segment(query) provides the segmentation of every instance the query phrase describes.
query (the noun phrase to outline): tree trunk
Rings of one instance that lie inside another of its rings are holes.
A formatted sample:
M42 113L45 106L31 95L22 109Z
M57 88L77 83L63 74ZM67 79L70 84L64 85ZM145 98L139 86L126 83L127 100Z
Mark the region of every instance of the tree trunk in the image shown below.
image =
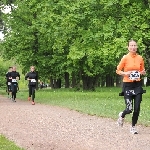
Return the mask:
M99 87L99 81L100 75L98 75L94 77L94 87Z
M122 87L123 83L123 77L118 75L116 75L116 87Z
M76 84L76 82L75 73L72 73L72 88L75 88Z
M106 75L106 87L114 87L114 79L111 75L107 74L109 75Z
M100 82L100 86L103 87L105 86L105 81L106 77L101 77Z
M69 88L69 73L67 72L65 72L65 88Z
M90 90L94 91L95 90L94 83L94 77L84 76L83 74L82 78L83 84L83 90Z
M55 89L60 88L61 88L61 79L53 79L53 86Z
M57 80L55 79L53 79L53 84L54 88L57 88Z
M150 78L147 78L147 81L146 86L150 86Z
M53 79L54 78L50 77L50 86L53 90L54 87L54 84Z
M81 72L75 73L74 71L72 74L72 88L76 88L74 89L78 91L79 89L80 91L80 82L81 76Z
M57 88L61 88L61 79L57 79L56 82Z

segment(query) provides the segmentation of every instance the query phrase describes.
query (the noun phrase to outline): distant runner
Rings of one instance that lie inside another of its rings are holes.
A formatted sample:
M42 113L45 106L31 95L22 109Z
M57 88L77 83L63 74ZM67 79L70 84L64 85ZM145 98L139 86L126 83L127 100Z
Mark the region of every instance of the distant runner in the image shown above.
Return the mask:
M19 72L16 72L16 68L14 65L12 68L12 72L11 72L8 74L9 78L10 80L11 78L11 83L12 97L12 101L15 102L16 102L15 98L16 100L16 96L18 85L17 81L20 80L20 76Z
M29 90L29 95L28 99L30 102L31 99L31 95L32 97L32 105L35 105L35 100L34 102L35 97L35 93L36 85L38 81L38 76L36 72L35 71L35 67L33 66L30 67L30 72L27 73L25 77L25 80L29 80L29 86L28 84Z

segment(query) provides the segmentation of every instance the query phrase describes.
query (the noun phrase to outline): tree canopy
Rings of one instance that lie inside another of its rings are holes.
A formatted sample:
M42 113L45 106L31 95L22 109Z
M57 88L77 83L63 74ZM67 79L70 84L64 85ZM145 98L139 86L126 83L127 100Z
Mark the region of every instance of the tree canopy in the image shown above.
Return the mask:
M75 77L76 81L83 80L83 88L87 89L95 86L99 78L109 76L115 77L116 66L123 55L127 53L127 44L128 40L133 39L137 40L139 47L139 53L145 58L146 62L150 62L149 59L150 50L149 52L150 29L150 10L149 8L150 4L148 0L141 1L133 0L71 0L32 0L28 1L24 0L15 0L13 3L12 12L9 14L3 14L3 19L6 30L5 31L5 37L2 43L3 49L3 57L6 59L15 58L20 65L21 63L24 73L28 70L30 65L35 65L37 68L40 76L53 79L62 79L66 73L70 75L69 79Z

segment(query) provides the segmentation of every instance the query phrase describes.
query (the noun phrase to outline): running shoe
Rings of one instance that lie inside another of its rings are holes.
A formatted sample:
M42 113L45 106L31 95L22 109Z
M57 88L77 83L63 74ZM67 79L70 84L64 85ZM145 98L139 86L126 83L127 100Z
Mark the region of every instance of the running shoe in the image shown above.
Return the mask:
M123 127L124 120L125 119L121 117L123 112L120 112L119 115L119 117L117 121L118 126Z
M35 103L36 102L32 101L32 105L35 105Z
M137 130L136 130L135 126L134 126L130 128L130 132L133 134L138 134Z
M15 98L14 100L13 98L13 102L16 102Z
M31 99L31 97L28 97L28 101L32 100Z

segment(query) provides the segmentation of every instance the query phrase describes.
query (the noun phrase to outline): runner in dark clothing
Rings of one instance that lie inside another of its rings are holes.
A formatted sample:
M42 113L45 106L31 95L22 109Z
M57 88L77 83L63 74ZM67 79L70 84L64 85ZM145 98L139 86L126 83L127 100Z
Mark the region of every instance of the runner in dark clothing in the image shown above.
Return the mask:
M25 77L25 80L29 80L29 85L28 83L29 91L29 95L28 99L30 102L31 98L31 94L32 96L32 105L35 105L35 100L34 102L35 96L35 94L36 84L38 80L38 76L36 72L35 71L35 67L33 66L30 67L30 72L27 73Z
M16 68L14 65L12 68L12 72L10 72L9 75L8 73L9 79L11 79L11 83L12 97L12 101L16 102L16 101L15 98L16 100L17 87L18 85L17 80L20 80L20 76L19 72L16 72Z
M12 72L12 67L9 67L9 69L5 76L6 78L6 89L7 87L6 91L8 94L8 98L11 98L11 79L9 79L9 73Z

